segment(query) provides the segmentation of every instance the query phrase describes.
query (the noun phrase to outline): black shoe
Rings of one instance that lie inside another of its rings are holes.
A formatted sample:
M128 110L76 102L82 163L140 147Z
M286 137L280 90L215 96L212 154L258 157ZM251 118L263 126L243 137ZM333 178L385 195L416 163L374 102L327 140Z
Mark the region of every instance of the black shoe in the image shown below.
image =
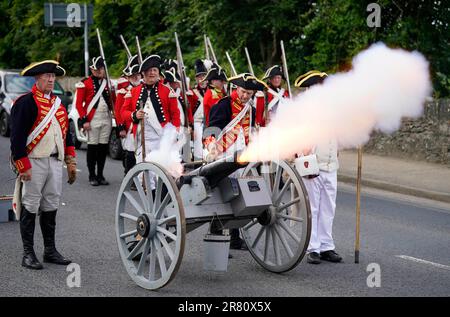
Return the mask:
M243 239L239 238L239 240L233 241L230 242L230 249L239 250L248 250L248 248L246 244Z
M233 257L233 256L230 252L228 255L228 259L234 258Z
M43 267L42 265L37 258L34 252L32 252L24 254L22 262L22 266L30 269L39 270L43 269Z
M104 179L106 178L102 177L98 177L97 181L99 185L109 185L109 182Z
M127 242L128 247L128 251L131 253L138 243L139 242L138 240L134 240L134 241ZM140 261L142 254L142 252L140 252L132 258L132 261Z
M328 250L330 251L321 252L320 255L320 259L326 261L332 262L334 263L338 263L342 261L342 257L333 250Z
M100 185L97 179L98 178L90 178L89 181L90 185L94 186L98 186Z
M36 215L29 212L26 208L22 206L22 211L20 215L20 231L22 239L23 245L23 255L22 266L31 269L39 270L43 268L42 264L40 263L35 254L34 249L34 239L35 221Z
M320 264L321 262L319 254L316 252L312 252L307 255L307 263L314 264Z
M42 212L40 216L40 224L44 241L44 254L43 258L44 262L57 264L60 265L68 265L72 261L64 257L58 252L55 246L55 236L56 222L56 218L57 210L51 211Z
M45 249L43 260L46 263L51 263L61 265L67 265L71 263L72 263L72 261L64 257L55 249Z

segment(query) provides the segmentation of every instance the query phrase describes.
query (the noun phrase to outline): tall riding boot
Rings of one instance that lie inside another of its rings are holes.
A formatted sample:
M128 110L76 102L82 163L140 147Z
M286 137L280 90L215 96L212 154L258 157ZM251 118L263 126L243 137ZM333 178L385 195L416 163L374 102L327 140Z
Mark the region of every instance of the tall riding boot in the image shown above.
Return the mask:
M36 215L29 212L26 208L22 206L22 211L20 217L20 230L23 243L23 248L24 250L23 255L22 266L27 268L39 270L43 268L42 264L38 260L34 251L34 239L35 221Z
M93 186L97 186L99 185L95 171L96 164L97 160L96 160L98 149L98 145L90 144L88 144L87 153L86 158L87 156L87 165L89 173L89 183Z
M97 178L99 185L109 185L109 184L105 179L103 175L103 172L106 160L106 157L108 153L109 148L109 144L99 144L98 146L97 159Z
M44 241L44 262L46 262L63 265L67 265L71 263L71 261L62 256L56 249L55 244L56 215L57 211L42 212L40 216L40 224Z

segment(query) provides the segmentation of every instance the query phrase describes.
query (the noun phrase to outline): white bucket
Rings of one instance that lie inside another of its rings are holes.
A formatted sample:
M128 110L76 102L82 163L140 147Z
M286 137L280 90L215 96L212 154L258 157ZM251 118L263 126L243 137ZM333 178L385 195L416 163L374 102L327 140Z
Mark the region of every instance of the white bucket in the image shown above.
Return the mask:
M205 247L204 252L204 261L203 266L206 271L227 272L228 259L230 242L230 235L224 235L206 234L204 238L204 243Z

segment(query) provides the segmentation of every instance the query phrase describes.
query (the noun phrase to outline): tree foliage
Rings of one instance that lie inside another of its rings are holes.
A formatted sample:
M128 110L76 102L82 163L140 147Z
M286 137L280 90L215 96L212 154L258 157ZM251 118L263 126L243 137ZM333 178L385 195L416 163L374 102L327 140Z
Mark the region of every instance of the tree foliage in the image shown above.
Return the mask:
M430 62L436 96L450 96L450 66L449 32L450 10L446 1L438 0L377 0L381 8L381 27L371 28L367 26L367 6L374 0L318 0L314 1L278 0L156 0L133 1L129 0L105 1L95 0L94 4L94 25L90 28L89 43L91 56L99 54L95 28L101 29L105 53L112 76L119 76L126 63L126 55L119 38L119 33L124 36L132 52L136 52L135 35L139 36L143 54L158 54L164 58L175 58L174 32L178 33L188 73L193 76L193 65L196 58L204 58L203 33L210 37L219 62L230 74L230 68L224 54L229 51L238 72L249 71L243 47L249 49L255 72L260 77L268 66L281 63L279 40L284 40L291 79L311 69L318 69L328 72L345 71L350 67L351 59L360 51L376 41L383 41L389 46L421 51ZM83 28L49 28L44 26L44 1L0 1L0 67L21 68L33 61L41 59L57 58L68 71L69 75L84 75Z

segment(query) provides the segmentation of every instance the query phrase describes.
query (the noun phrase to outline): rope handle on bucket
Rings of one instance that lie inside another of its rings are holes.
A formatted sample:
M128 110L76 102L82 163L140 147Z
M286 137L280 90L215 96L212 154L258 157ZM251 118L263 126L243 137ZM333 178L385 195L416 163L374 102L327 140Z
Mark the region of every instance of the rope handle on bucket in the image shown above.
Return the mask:
M209 233L211 234L211 230L212 224L214 220L214 218L215 216L218 220L221 226L221 229L219 230L223 230L225 229L223 224L218 216L216 212L213 215L213 216L209 225L208 232Z

